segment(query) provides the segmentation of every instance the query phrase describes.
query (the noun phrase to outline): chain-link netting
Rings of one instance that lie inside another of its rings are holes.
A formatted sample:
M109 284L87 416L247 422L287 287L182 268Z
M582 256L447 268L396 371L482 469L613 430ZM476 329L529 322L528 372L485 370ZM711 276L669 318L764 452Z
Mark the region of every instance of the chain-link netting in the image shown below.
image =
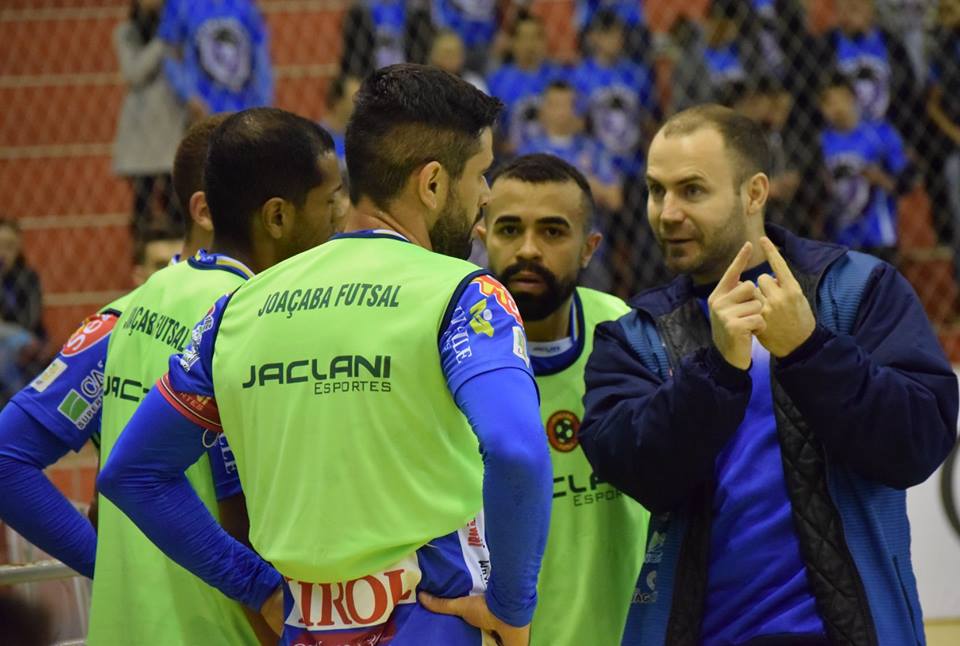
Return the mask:
M526 0L260 0L166 0L6 0L0 10L0 102L0 263L3 279L0 363L13 367L0 376L8 391L21 383L82 318L165 263L184 225L170 178L174 149L187 124L204 113L270 103L319 120L340 142L359 80L375 67L404 60L440 65L501 98L507 107L496 145L499 160L529 152L550 151L577 165L588 177L597 197L605 243L583 280L624 297L667 278L645 218L644 150L660 122L679 109L707 100L726 104L762 123L774 152L769 219L804 235L839 242L894 260L913 283L954 360L960 358L953 328L957 311L954 254L960 246L960 0Z

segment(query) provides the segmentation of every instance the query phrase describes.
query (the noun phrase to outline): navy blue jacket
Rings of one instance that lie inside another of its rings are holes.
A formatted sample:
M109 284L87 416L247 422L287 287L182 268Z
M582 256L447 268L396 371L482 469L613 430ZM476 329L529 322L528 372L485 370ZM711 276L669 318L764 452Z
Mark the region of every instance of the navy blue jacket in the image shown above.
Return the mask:
M777 244L814 307L819 322L812 336L789 357L770 361L779 435L794 518L818 608L833 641L852 644L923 644L922 620L909 558L909 531L903 489L926 480L946 457L955 442L958 406L957 380L909 283L891 266L837 246L805 240L771 225L767 233ZM716 457L742 422L753 386L747 372L731 367L710 343L709 323L697 304L689 277L679 277L668 285L642 293L630 302L635 311L596 328L594 348L586 369L585 415L579 439L596 473L653 511L647 556L630 619L642 618L645 625L635 626L636 644L678 643L698 638L706 580L705 542L709 540L709 510ZM857 299L837 285L838 277L859 273ZM854 605L847 613L859 617L851 622L829 609L845 598ZM645 353L635 340L644 335L655 352ZM685 637L675 631L684 624Z

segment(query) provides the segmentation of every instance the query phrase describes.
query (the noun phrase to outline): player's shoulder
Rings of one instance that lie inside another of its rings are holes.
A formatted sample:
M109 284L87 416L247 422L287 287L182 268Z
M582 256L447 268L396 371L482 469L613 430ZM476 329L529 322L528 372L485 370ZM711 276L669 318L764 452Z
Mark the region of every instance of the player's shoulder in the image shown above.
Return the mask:
M618 319L633 309L619 297L592 289L583 287L577 287L577 294L583 313L584 319L588 327L593 327L602 322Z

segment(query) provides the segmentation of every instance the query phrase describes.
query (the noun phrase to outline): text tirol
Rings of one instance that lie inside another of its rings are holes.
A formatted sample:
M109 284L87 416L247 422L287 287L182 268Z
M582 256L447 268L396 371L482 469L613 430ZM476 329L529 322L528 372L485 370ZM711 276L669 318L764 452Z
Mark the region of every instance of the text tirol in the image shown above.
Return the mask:
M400 285L389 285L366 283L346 283L338 286L333 286L276 291L269 294L258 312L259 317L271 314L285 314L288 319L298 312L336 307L366 307L395 308L399 306L399 298Z

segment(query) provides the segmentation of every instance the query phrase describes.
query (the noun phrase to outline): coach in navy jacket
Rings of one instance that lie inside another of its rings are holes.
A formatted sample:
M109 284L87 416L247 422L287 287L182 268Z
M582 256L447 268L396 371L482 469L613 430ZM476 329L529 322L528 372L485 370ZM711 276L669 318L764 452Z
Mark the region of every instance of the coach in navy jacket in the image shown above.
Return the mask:
M956 439L958 384L913 290L891 265L837 246L805 240L769 225L765 231L787 262L780 273L765 262L736 273L731 284L749 292L760 275L776 273L780 287L791 278L810 304L812 332L786 355L766 354L755 339L748 369L733 366L716 346L706 296L719 291L716 280L705 285L683 260L700 248L710 251L709 236L737 237L735 220L716 223L698 212L698 201L724 189L710 176L708 140L672 143L674 156L689 151L690 159L656 158L653 142L649 161L650 219L668 262L683 273L668 285L641 294L630 301L635 311L598 327L586 374L585 416L579 439L598 476L635 498L652 512L645 566L640 574L623 644L683 646L704 643L902 645L924 643L922 619L911 562L904 489L924 481L948 455ZM763 157L747 126L725 112L708 110L674 116L657 137L692 137L710 128L720 135L733 166L744 165L743 153ZM751 183L743 192L745 218L757 217ZM761 236L763 196L759 201Z

